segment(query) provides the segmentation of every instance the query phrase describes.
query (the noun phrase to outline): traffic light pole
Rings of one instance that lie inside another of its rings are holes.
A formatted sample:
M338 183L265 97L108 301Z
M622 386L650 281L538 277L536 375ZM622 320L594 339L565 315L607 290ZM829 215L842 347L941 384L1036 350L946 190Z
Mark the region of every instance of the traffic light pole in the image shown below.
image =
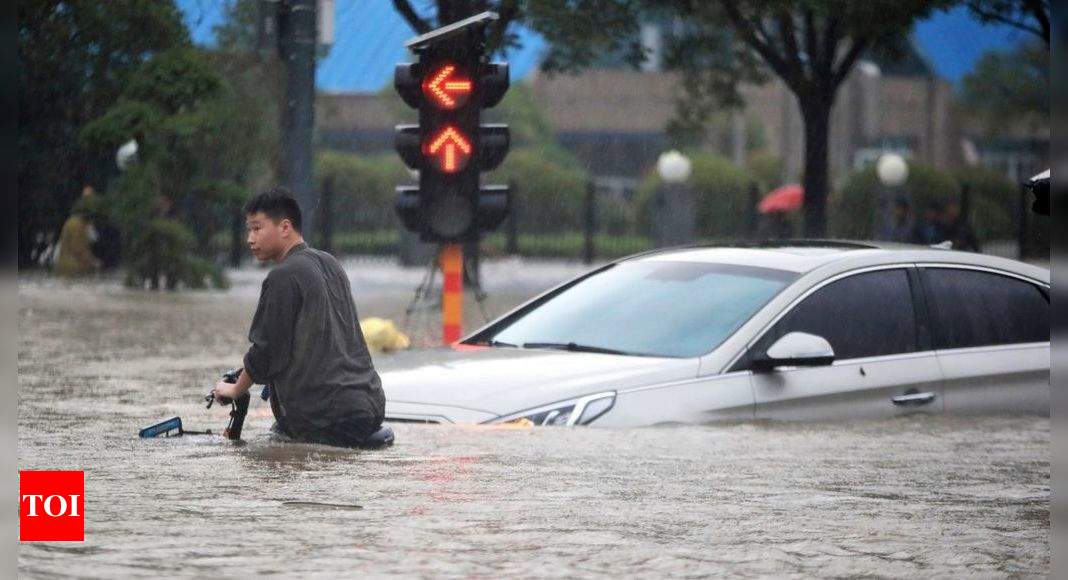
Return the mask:
M443 342L446 346L460 340L462 330L463 308L463 244L446 244L441 247L439 259L443 277L442 300Z
M443 341L449 345L459 340L462 331L464 262L463 243L478 243L483 234L497 228L510 212L511 197L507 186L482 184L481 174L499 166L510 148L510 133L507 125L481 123L482 110L498 105L509 86L508 64L503 62L489 62L485 44L486 27L500 19L495 12L484 12L426 33L407 41L404 45L418 57L417 63L399 63L395 69L394 86L407 105L418 110L418 125L397 125L394 145L405 164L418 172L418 183L397 186L396 210L401 222L408 230L419 233L422 241L443 244L438 258L444 277L442 301ZM481 293L476 284L476 295L481 303Z
M282 111L281 160L280 175L282 183L292 192L301 207L303 215L303 231L310 233L315 232L316 195L314 190L312 176L312 155L314 118L316 31L316 0L285 0L285 7L280 11L279 28L281 57L286 71L285 93Z

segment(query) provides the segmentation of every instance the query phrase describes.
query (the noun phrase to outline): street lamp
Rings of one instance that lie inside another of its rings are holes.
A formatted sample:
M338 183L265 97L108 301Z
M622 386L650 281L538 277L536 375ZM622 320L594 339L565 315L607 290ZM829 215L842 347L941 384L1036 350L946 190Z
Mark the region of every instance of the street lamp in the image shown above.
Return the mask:
M685 156L676 150L671 150L660 155L657 162L657 170L660 177L664 182L674 184L682 183L688 180L692 172L692 163L689 158Z
M883 155L878 159L876 167L876 172L879 179L882 184L889 187L897 187L903 185L907 180L909 172L907 162L901 155L894 153L888 153Z
M657 171L662 183L657 189L655 198L654 231L656 247L666 247L692 243L694 238L695 210L692 192L687 183L692 173L692 161L678 151L672 150L661 154L657 162Z
M873 230L872 239L884 239L899 242L909 241L906 234L907 226L907 215L895 216L892 210L893 204L891 197L892 191L907 183L909 172L907 161L898 153L887 153L880 156L876 164L876 175L881 185L872 217Z

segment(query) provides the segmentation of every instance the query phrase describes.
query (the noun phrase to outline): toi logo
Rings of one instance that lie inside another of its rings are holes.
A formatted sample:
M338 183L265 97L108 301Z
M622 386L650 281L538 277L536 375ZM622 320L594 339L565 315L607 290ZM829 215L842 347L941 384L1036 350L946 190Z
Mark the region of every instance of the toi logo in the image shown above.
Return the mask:
M84 541L84 471L20 471L20 541Z

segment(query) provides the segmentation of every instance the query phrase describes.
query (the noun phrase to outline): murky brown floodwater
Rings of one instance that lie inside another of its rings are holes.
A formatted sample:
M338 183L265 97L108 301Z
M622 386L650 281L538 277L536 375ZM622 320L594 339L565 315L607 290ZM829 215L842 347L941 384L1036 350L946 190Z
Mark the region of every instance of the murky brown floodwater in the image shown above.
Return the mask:
M67 287L41 280L20 283L19 388L19 468L86 470L86 541L82 544L21 544L18 569L22 577L253 574L344 576L368 574L505 576L678 575L962 576L1045 575L1049 574L1050 421L1036 418L916 419L844 424L752 424L623 430L571 429L506 430L465 427L395 425L397 445L384 451L349 451L268 441L269 409L258 400L246 428L247 444L237 446L208 436L141 441L137 429L176 414L191 428L222 428L226 411L206 411L198 401L221 370L238 363L256 295L245 292L156 295L126 292L110 286ZM362 317L402 309L410 293L359 297Z

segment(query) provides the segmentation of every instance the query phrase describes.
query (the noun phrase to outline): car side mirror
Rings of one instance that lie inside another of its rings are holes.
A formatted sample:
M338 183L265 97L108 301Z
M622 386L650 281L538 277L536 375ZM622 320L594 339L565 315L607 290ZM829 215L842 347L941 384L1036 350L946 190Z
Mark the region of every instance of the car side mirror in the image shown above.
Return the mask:
M766 372L782 366L824 366L832 364L835 358L833 349L826 339L817 335L801 332L790 332L780 338L769 347L766 352L755 357L752 364L752 370L760 372Z

